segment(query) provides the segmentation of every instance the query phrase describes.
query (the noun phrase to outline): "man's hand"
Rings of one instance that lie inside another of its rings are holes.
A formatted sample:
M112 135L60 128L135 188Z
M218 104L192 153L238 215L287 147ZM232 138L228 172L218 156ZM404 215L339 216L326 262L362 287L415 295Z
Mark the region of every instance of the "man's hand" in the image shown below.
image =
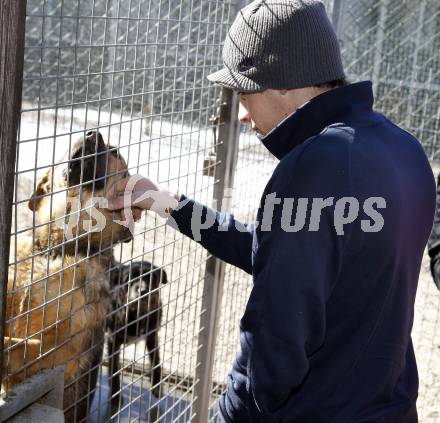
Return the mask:
M140 175L135 175L123 179L111 186L106 195L108 202L108 209L113 210L118 210L130 208L134 208L140 210L151 210L157 212L163 217L168 217L175 208L177 207L179 196L159 187L158 185L149 179L145 178Z

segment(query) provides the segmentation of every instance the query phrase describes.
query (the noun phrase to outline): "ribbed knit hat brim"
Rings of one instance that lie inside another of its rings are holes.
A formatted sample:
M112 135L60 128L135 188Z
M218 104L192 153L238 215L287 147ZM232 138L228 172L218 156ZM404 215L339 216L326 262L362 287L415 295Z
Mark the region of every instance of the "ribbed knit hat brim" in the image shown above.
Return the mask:
M227 68L222 68L222 69L207 76L207 79L214 83L241 92L246 93L259 92L265 89L261 87L256 83L249 78L244 75Z

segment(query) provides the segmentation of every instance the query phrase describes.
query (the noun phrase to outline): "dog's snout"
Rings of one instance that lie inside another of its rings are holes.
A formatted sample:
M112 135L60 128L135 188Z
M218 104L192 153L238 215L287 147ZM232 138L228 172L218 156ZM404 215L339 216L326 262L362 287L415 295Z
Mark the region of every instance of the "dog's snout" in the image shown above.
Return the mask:
M143 278L139 279L136 284L136 289L139 295L142 295L148 293L148 282Z
M149 291L149 287L147 282L144 280L143 279L139 286L139 294L142 296L147 295Z
M102 136L99 131L95 130L97 131L87 131L86 134L86 141L87 141L93 145L93 149L96 149L95 145L98 144L98 148L97 151L104 151L107 147Z
M96 150L96 140L100 138L98 137L97 139L97 131L88 131L86 134L85 140L85 144L86 152L89 152L89 150Z
M134 300L140 297L142 297L148 294L149 290L148 283L144 280L142 279L132 283L129 289L129 298L130 300Z

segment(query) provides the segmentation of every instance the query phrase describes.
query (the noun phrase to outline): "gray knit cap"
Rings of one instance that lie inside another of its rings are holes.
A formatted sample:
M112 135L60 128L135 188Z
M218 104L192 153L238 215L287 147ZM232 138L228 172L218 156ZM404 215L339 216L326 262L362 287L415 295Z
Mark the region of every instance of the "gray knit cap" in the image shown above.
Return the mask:
M239 12L227 35L223 49L223 60L225 68L208 76L208 80L241 92L256 92L268 89L291 89L312 86L343 78L344 74L338 40L321 1L313 0L255 0Z

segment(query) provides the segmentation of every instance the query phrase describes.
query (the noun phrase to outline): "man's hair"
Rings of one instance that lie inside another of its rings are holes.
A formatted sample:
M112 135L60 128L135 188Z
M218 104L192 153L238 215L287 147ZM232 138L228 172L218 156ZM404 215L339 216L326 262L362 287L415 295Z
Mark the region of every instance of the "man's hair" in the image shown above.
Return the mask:
M331 89L346 86L350 84L350 83L346 78L343 78L339 79L316 85L315 86L315 87L322 88L327 88Z

